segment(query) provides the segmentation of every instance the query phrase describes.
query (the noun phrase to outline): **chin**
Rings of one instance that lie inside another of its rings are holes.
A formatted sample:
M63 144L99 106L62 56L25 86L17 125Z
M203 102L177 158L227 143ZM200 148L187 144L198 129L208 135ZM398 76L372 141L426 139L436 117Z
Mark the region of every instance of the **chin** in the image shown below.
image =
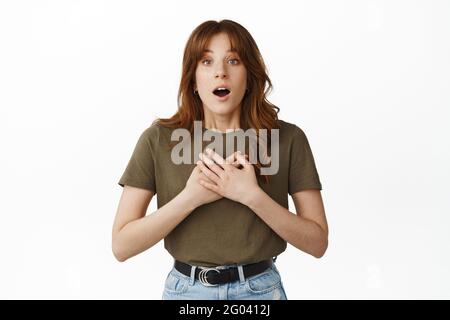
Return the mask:
M213 114L220 115L225 115L232 114L234 110L235 109L226 109L214 108L210 110Z
M225 104L214 104L214 105L206 107L207 108L209 112L220 115L225 115L230 114L234 112L239 108L239 106L235 107Z

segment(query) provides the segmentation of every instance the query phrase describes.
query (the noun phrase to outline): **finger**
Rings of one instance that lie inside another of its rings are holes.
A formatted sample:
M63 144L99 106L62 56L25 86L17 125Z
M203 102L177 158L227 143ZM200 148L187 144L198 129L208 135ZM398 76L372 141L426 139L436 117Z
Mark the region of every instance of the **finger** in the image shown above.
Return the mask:
M204 174L212 181L217 183L220 179L217 175L206 166L202 161L198 161L197 164L198 167L201 171Z
M250 164L246 158L247 157L245 157L238 151L236 155L237 161L242 165L245 167L246 167Z
M204 180L200 179L199 182L201 185L210 190L216 193L220 194L219 192L220 190L218 186L212 183L210 183Z
M208 148L206 150L206 154L207 156L215 161L215 163L219 164L221 167L225 168L225 167L228 163L218 154L214 151Z
M230 161L232 158L233 160L231 163L231 164L233 167L240 168L241 166L241 165L236 158L236 156L237 152L235 152L231 154L226 160L228 160ZM246 159L248 159L248 155L246 154L244 155Z
M234 152L228 157L225 159L229 161L229 163L231 163L236 160L236 154L239 152L238 151ZM244 154L245 158L248 159L248 155L246 154Z
M223 168L216 164L213 160L203 153L200 153L199 156L203 163L212 171L219 177L221 177L223 173Z
M243 167L237 160L235 161L233 166L238 169L242 169Z
M247 154L243 154L241 151L237 151L233 153L235 154L234 155L235 159L237 159L237 155L240 154L245 157L245 159L249 160L248 159L249 156Z
M199 166L196 166L196 168L198 168L199 173L202 179L206 180L208 182L213 183L213 181L200 170Z
M229 164L233 164L235 161L235 153L233 153L225 159L225 162Z

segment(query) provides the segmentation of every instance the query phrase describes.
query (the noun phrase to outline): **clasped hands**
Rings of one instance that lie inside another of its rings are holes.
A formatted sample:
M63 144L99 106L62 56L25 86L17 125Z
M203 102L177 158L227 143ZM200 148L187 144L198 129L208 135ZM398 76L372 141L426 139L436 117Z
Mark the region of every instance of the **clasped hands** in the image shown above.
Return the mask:
M200 159L197 163L187 183L187 187L189 186L196 191L197 195L200 196L199 204L209 203L224 197L246 205L251 198L260 188L258 184L253 166L247 159L247 155L243 155L239 151L235 152L225 159L211 149L207 148L204 152L199 154ZM203 189L202 193L194 184L195 183ZM243 167L238 168L239 164Z

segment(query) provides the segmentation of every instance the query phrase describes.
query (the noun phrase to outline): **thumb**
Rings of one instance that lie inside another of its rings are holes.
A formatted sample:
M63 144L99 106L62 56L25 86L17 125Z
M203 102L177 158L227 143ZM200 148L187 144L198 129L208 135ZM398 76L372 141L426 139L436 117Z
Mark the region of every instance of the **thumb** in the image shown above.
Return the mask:
M244 155L242 155L240 151L237 151L236 156L237 161L245 168L247 168L250 164L249 162Z

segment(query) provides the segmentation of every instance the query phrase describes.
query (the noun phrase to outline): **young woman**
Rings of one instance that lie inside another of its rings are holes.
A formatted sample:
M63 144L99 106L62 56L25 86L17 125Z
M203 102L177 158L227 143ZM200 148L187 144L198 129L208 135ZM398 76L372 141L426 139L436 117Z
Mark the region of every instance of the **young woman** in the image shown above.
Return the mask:
M174 258L174 265L166 278L163 299L287 299L279 273L274 263L277 256L285 250L288 242L298 249L318 258L325 253L328 243L328 228L320 191L322 187L306 135L297 125L277 119L279 108L267 101L266 95L272 87L262 58L254 39L243 26L230 20L204 22L192 32L185 47L181 81L178 98L179 109L170 119L158 119L142 133L119 183L123 189L112 231L112 250L117 259L121 262L148 249L163 239L165 247ZM212 133L227 140L230 130L265 129L271 132L268 142L271 152L269 159L280 159L275 175L264 175L262 161L250 162L247 145L244 149L219 147L210 151L203 140L198 154L194 148L183 149L183 159L192 158L191 164L175 159L173 135L176 130L193 133L196 121L202 121L201 134ZM145 214L152 197L156 192L158 209L150 215ZM294 199L296 214L288 211L288 193ZM274 141L272 132L277 132L278 140Z

